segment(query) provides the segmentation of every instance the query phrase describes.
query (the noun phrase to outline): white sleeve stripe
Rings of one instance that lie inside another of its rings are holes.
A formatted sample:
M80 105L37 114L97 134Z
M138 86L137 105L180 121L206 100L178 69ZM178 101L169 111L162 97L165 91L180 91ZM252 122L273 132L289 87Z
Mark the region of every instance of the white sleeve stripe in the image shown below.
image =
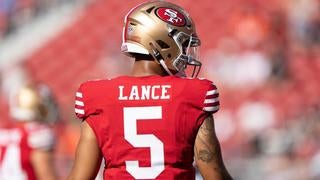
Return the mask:
M212 112L213 111L217 111L219 108L219 106L213 106L211 107L204 107L203 110L206 111Z
M82 93L78 92L76 92L76 97L82 98L83 97Z
M219 100L219 98L214 98L212 99L205 99L204 103L206 104L218 102Z
M48 129L41 129L43 130L34 131L36 132L31 132L30 135L28 139L28 144L33 148L50 149L52 149L55 142L55 137L54 132Z
M77 100L76 99L75 104L79 106L84 106L84 103L82 101Z
M75 111L76 113L84 115L85 114L84 110L76 108L75 107Z
M206 93L206 97L207 96L215 94L218 94L218 90L216 89L214 90L209 91Z

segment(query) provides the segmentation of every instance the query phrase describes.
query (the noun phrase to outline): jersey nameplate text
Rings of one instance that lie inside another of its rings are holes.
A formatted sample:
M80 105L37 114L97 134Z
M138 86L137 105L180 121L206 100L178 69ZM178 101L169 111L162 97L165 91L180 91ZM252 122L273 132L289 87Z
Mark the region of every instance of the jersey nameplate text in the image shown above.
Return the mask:
M139 85L126 86L120 85L119 88L119 94L118 99L121 100L166 100L170 99L170 93L171 85L143 85L137 86Z

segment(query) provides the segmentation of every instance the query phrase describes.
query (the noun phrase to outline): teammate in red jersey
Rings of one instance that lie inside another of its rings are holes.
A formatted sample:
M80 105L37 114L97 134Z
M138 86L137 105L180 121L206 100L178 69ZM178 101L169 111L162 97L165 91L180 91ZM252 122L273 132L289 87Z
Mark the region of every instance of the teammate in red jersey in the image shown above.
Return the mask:
M77 149L75 162L68 180L79 179L94 179L100 166L101 158L105 159L104 172L104 179L180 179L195 179L195 170L193 166L194 160L204 179L232 179L224 166L221 154L219 142L215 134L213 118L212 114L219 110L219 96L216 86L210 81L205 79L187 78L185 74L186 67L193 66L192 76L197 76L202 64L197 59L197 52L201 42L197 36L193 21L181 7L164 1L153 1L139 5L131 10L125 18L125 26L123 32L123 42L122 51L126 54L135 58L135 62L132 71L132 76L121 76L114 79L91 81L82 84L76 94L75 108L76 116L83 120L81 135Z
M6 127L0 128L0 179L7 180L11 179L20 180L53 180L57 178L53 163L53 149L55 142L55 135L53 129L48 125L48 121L55 117L56 107L51 98L52 97L48 88L44 85L27 85L20 88L11 96L10 103L10 114L13 121Z

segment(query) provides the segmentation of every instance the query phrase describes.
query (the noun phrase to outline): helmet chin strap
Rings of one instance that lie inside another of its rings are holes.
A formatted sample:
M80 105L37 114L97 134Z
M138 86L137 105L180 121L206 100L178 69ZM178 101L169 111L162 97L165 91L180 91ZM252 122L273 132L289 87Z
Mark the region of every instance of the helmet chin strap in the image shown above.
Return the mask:
M161 65L169 75L174 75L172 73L168 68L165 63L163 59L160 59L159 62Z
M155 58L161 65L164 69L169 75L173 75L172 73L166 65L163 58L160 53L154 46L151 42L150 45L152 48L153 54Z

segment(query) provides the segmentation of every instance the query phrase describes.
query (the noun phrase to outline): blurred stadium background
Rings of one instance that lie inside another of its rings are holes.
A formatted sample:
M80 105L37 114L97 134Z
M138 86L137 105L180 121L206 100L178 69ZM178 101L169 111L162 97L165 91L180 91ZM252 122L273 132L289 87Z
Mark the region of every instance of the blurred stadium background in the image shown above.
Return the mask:
M221 110L215 115L217 132L221 142L226 163L235 179L299 180L306 179L320 179L320 9L320 0L203 0L199 1L187 0L171 0L187 9L196 22L199 35L202 40L201 54L203 65L202 76L212 80L220 87L221 101ZM1 108L0 124L3 125L9 120L7 94L27 78L47 83L54 91L61 109L61 119L56 125L59 140L56 149L56 165L61 179L65 179L70 169L79 132L79 123L73 114L74 104L74 93L81 82L91 79L106 78L129 73L132 61L120 53L123 19L129 9L143 0L0 0L0 36Z

